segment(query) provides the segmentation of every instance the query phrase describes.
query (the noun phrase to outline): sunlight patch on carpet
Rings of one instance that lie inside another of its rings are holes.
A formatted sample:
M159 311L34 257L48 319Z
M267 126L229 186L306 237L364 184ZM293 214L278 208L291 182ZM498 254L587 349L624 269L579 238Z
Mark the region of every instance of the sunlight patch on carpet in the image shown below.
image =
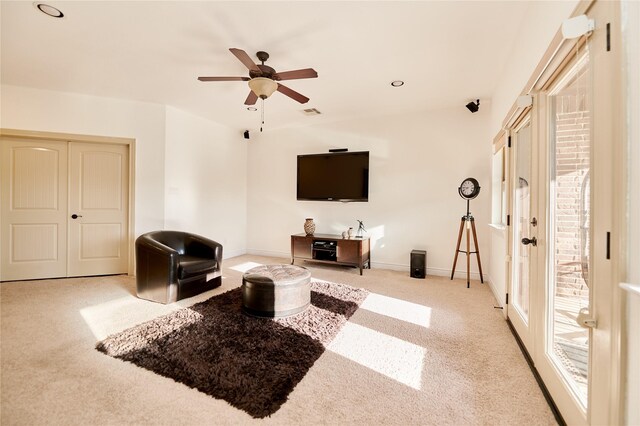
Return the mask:
M116 330L120 330L133 324L139 323L148 320L148 311L139 308L141 300L128 295L127 296L116 299L80 309L79 312L82 317L96 339L100 340L105 338ZM164 305L161 310L165 314L183 308L180 305L175 304L171 305Z
M421 380L425 355L425 349L421 347L405 341L353 323L346 323L333 341L328 345L327 349L361 365L417 390L421 390Z
M263 266L263 264L254 262L246 262L235 266L230 267L228 268L243 273L247 271L249 271L248 270L258 266Z
M429 307L395 298L373 293L371 292L359 308L369 310L369 311L403 321L427 328L430 328L431 312L431 308Z

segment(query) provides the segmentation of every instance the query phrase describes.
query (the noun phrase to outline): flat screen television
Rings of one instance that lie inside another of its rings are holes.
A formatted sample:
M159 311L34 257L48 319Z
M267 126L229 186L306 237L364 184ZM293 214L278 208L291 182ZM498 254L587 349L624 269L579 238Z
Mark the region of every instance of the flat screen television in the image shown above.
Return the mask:
M368 202L369 188L369 151L365 152L345 152L304 155L297 155L297 200L303 200L355 202Z

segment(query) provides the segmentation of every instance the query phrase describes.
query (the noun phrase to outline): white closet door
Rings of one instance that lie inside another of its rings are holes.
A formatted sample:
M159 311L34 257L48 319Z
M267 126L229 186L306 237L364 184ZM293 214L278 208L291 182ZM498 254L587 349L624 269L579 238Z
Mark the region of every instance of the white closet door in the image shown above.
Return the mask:
M128 261L128 156L128 148L123 145L114 145L83 143L69 143L69 245L68 276L81 276L126 273Z
M2 266L0 273L0 280L11 280L30 279L67 276L67 143L51 141L27 141L2 137L1 199L1 238Z

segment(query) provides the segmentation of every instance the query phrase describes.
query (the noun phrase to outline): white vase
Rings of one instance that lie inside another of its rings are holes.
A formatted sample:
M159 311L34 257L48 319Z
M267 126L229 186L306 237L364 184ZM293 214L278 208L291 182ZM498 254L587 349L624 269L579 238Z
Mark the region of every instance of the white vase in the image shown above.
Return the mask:
M350 226L347 232L348 236L348 238L352 238L353 234L353 228L351 227Z
M316 226L314 222L313 223L313 218L307 218L305 219L304 228L305 234L310 236L314 234L315 232Z

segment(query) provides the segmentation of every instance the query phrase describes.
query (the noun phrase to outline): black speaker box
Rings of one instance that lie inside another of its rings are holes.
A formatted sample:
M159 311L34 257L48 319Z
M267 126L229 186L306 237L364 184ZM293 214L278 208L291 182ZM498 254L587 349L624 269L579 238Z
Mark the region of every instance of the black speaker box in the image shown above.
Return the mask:
M410 276L413 278L426 278L426 251L422 250L412 250L410 260Z

